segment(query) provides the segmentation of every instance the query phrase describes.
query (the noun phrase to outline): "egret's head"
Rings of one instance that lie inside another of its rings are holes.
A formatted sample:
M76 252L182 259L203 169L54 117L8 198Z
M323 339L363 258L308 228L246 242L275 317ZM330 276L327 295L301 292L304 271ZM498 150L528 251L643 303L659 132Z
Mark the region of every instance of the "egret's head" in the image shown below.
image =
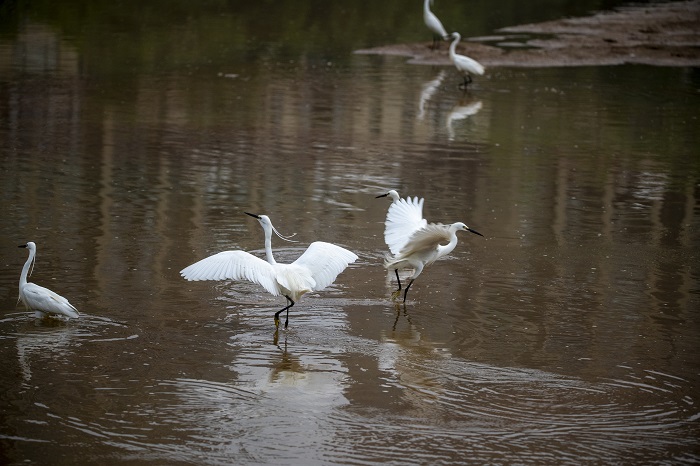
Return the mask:
M265 230L270 229L281 239L287 241L292 242L296 242L296 241L289 239L297 234L295 233L289 236L285 236L280 234L275 228L272 223L269 217L265 215L261 215L253 214L248 212L244 212L244 213L257 219Z
M456 226L458 230L463 230L468 231L475 234L483 237L483 235L477 231L473 229L472 229L465 224L461 222L457 223L453 225Z
M453 39L461 40L461 36L459 32L454 32L450 34L450 37Z
M386 193L378 196L376 196L376 198L387 197L387 196L391 197L393 202L399 201L400 197L397 191L395 190L391 190Z
M34 251L36 250L36 246L34 242L29 242L25 244L17 247L24 248L26 248L30 250L30 251Z

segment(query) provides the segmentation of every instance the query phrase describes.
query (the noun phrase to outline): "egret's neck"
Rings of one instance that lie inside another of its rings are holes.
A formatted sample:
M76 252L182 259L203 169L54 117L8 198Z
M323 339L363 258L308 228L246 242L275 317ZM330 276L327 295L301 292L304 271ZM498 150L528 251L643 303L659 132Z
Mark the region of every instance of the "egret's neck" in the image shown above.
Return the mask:
M438 245L437 252L437 258L443 257L448 254L454 250L456 246L458 241L457 237L456 232L452 231L451 236L450 242L446 245Z
M424 0L424 13L428 13L430 12L429 5L430 0Z
M27 278L32 262L34 259L34 255L33 251L29 250L29 256L23 267L20 278L20 280L19 284L20 288L27 284Z
M449 51L450 57L454 57L456 54L456 46L460 39L457 37L455 37L455 38L451 44L450 45Z
M264 231L265 229L265 244L266 258L267 262L273 265L277 263L276 262L273 256L271 244L272 230L269 226L265 226Z

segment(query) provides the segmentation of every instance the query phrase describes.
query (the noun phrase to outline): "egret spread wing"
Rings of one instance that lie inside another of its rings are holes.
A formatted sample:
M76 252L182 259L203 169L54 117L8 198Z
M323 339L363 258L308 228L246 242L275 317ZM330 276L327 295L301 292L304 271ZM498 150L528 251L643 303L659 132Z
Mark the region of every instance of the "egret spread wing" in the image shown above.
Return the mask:
M394 255L398 254L406 244L413 233L417 230L427 225L427 221L422 217L422 211L424 199L416 197L412 198L408 197L405 199L401 199L391 204L388 211L385 223L385 231L384 235L386 244Z
M185 279L193 281L202 280L224 280L228 279L239 280L247 280L261 285L274 296L278 296L280 292L275 277L273 266L265 261L244 251L224 251L201 260L183 269L179 272Z
M424 251L436 249L439 244L443 242L449 242L451 237L447 226L442 224L429 224L415 231L411 236L406 244L401 250L399 255L403 257Z
M33 283L27 283L22 289L22 293L21 297L27 307L33 310L37 310L48 313L61 314L76 318L80 315L78 310L64 297L48 289Z
M321 290L333 283L337 276L351 263L355 262L359 257L348 250L336 245L318 241L311 244L307 249L293 264L308 269L316 283L314 288L315 292Z

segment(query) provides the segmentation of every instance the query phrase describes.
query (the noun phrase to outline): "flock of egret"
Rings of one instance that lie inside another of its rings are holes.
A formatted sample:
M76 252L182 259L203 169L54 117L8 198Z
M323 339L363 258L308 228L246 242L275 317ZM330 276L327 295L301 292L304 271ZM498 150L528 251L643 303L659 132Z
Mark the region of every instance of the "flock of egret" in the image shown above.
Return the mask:
M201 260L181 270L180 274L187 280L246 280L260 285L274 296L285 296L287 305L274 314L275 327L279 327L279 315L286 310L285 329L289 321L289 309L307 293L322 290L332 284L340 273L359 258L356 254L342 247L322 241L313 242L299 258L290 264L282 264L275 261L271 245L273 232L282 240L293 241L288 237L281 235L274 227L268 216L244 212L258 220L264 230L266 261L244 251L224 251ZM397 299L403 290L403 302L405 303L409 288L425 267L453 251L457 244L456 232L462 230L483 236L460 221L449 225L429 223L422 217L424 199L416 197L402 199L394 189L378 197L391 197L392 201L386 216L384 238L391 253L385 258L384 267L395 272L399 288L392 293L392 299ZM36 258L36 243L29 242L19 247L28 248L29 256L23 267L19 284L19 298L28 310L33 310L38 318L53 314L76 319L81 314L67 299L48 289L27 281ZM441 40L453 40L449 49L449 55L451 60L464 77L463 88L472 81L471 74L483 75L484 67L472 58L455 53L461 37L458 31L448 34L441 22L430 9L433 0L424 0L424 22L433 33L433 49L438 48ZM413 269L407 286L403 289L399 275L399 269Z
M273 233L283 240L292 241L290 237L282 235L276 230L268 216L244 212L258 220L263 229L265 238L265 260L244 251L223 251L203 259L181 270L181 276L190 281L207 280L246 280L260 285L274 296L285 296L287 305L274 314L275 327L279 327L280 314L286 311L285 329L289 321L289 310L304 294L314 291L320 291L332 284L340 273L359 258L356 254L342 247L330 243L319 241L311 243L303 254L291 264L283 264L275 261L272 249L272 237ZM460 222L449 225L429 223L422 216L423 199L418 197L402 199L394 189L377 197L391 197L392 202L386 215L384 237L391 253L385 257L384 267L395 272L399 287L392 295L392 299L397 299L402 290L398 269L414 269L402 296L404 304L410 287L426 266L451 252L457 244L456 231L463 230L484 236ZM26 281L36 257L36 246L33 241L20 246L29 250L29 256L22 269L19 285L19 299L40 318L52 314L75 318L80 316L78 310L65 298L46 288Z
M467 56L456 53L456 48L461 39L461 35L457 32L448 34L442 23L430 9L430 5L434 0L424 0L424 6L423 11L424 21L429 30L433 33L433 42L432 49L439 48L440 40L453 40L450 45L449 52L450 59L460 73L462 73L464 80L460 87L466 88L472 81L472 75L483 75L485 70L483 66L475 60Z

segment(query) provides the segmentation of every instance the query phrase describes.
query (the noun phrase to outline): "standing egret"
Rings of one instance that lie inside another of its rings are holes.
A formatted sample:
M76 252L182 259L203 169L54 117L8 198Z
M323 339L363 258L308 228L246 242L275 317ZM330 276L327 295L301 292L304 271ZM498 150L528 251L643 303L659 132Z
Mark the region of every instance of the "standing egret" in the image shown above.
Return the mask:
M402 287L398 272L399 269L410 268L414 270L404 291L403 301L405 302L408 291L413 282L421 273L425 266L450 253L457 245L457 239L456 232L464 229L480 236L484 236L461 222L448 225L429 223L422 217L422 210L424 199L413 198L401 199L390 206L386 219L385 240L392 254L385 259L384 267L389 270L394 269L398 284L398 289L392 293L392 298L396 299L400 294Z
M461 39L461 35L457 32L453 32L452 35L454 39L450 46L449 55L451 60L455 66L464 76L464 82L460 86L466 88L472 81L471 74L483 75L485 70L481 64L472 58L456 53L456 47Z
M67 299L48 289L27 281L27 276L30 275L29 269L33 266L36 255L36 244L33 242L29 242L18 247L23 248L27 248L29 252L29 256L23 267L20 278L19 287L19 298L28 310L34 310L38 317L44 317L50 314L54 314L63 315L70 318L78 318L80 313Z
M432 49L439 48L440 40L448 40L449 36L441 22L434 13L430 10L430 6L433 2L433 0L424 0L424 5L423 14L425 25L430 29L433 34L433 40Z
M279 315L287 310L285 328L288 327L289 310L305 293L322 290L334 282L335 278L351 263L355 262L358 258L354 253L336 245L319 241L312 243L298 259L290 264L281 264L276 262L272 254L271 241L273 232L282 239L290 241L274 228L268 216L246 213L259 221L265 233L265 241L266 261L243 251L224 251L201 260L181 270L180 274L187 280L246 280L259 284L274 296L284 295L288 304L274 314L275 327L279 328Z

